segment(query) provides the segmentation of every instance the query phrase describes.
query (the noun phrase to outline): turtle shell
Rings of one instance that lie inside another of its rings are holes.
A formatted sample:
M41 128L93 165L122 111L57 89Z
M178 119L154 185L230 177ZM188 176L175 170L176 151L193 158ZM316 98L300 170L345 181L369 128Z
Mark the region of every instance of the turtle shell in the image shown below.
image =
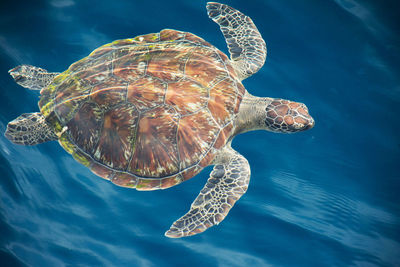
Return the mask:
M211 163L217 151L226 144L233 131L233 119L238 110L245 90L235 73L226 55L201 38L189 33L172 30L164 30L159 33L147 34L130 39L118 40L94 50L89 56L71 65L69 69L57 76L49 86L41 91L39 106L42 113L54 128L64 149L73 155L76 160L88 167L96 174L118 185L143 190L150 190L170 187L194 176Z

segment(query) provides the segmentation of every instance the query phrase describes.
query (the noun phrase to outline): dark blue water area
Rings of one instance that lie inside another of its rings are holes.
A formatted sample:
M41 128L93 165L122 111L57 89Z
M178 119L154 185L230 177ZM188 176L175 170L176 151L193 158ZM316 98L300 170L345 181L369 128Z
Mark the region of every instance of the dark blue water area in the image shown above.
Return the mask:
M170 189L144 192L119 187L96 176L76 161L54 141L32 147L14 145L0 134L0 266L400 266L400 122L398 118L400 99L400 63L399 6L396 1L361 1L357 0L309 1L236 0L224 2L251 16L267 43L268 57L265 65L258 73L242 82L250 93L259 96L279 97L306 103L317 124L312 130L290 135L262 131L246 133L235 138L232 146L249 160L252 172L250 187L222 223L199 235L181 239L170 239L163 236L171 223L184 214L207 180L211 167L206 168L196 177ZM189 0L183 1L104 1L51 0L47 1L0 1L0 132L4 133L7 122L26 112L36 112L39 93L18 86L6 72L18 64L38 65L51 71L61 71L99 46L117 39L127 38L168 28L188 31L200 36L227 53L226 45L217 25L208 19L205 8L206 1Z

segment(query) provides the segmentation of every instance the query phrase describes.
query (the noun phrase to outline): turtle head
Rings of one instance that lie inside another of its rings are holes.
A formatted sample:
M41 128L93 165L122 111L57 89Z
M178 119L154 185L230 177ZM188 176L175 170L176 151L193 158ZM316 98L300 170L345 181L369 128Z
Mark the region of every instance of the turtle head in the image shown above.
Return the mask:
M314 125L314 119L310 116L308 112L308 108L302 103L295 102L283 99L275 98L270 102L265 109L266 113L265 123L267 130L275 132L288 133L292 133L306 130L311 129Z

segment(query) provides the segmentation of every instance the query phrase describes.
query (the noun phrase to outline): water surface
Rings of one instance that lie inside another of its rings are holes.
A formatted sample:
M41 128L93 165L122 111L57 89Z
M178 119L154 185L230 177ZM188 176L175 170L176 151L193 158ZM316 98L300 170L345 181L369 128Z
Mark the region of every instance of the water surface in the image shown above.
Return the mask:
M395 1L369 1L347 0L325 1L235 1L225 2L252 17L267 43L268 57L265 66L254 76L244 81L245 86L253 95L285 98L306 103L317 124L311 131L290 135L261 132L250 132L234 138L233 146L249 160L252 170L251 184L247 192L220 225L194 237L176 240L167 238L163 235L173 221L185 213L207 179L210 168L205 169L200 175L180 185L164 191L142 192L118 187L97 177L73 159L55 142L29 147L13 145L0 134L0 266L205 266L400 266L400 177L399 172L400 150L398 109L400 102L400 53L398 7ZM38 92L25 89L14 83L6 71L19 64L37 65L52 71L63 71L73 62L85 56L98 46L116 39L126 38L167 28L189 31L202 37L227 53L226 45L218 27L206 16L205 1L90 1L53 0L49 1L2 1L0 8L0 132L4 132L7 122L25 112L37 112Z

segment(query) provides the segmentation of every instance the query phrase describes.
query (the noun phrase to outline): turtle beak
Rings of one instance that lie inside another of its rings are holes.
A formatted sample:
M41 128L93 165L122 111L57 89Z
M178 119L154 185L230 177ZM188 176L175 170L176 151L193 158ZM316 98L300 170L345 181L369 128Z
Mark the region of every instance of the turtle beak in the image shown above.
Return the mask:
M305 130L308 130L313 128L315 124L315 123L314 119L310 117L310 121L309 122L305 128Z
M305 104L299 103L301 107L297 108L298 116L300 116L301 119L299 119L305 121L303 122L304 126L302 130L308 130L313 128L315 124L315 122L314 120L308 112L308 109Z

